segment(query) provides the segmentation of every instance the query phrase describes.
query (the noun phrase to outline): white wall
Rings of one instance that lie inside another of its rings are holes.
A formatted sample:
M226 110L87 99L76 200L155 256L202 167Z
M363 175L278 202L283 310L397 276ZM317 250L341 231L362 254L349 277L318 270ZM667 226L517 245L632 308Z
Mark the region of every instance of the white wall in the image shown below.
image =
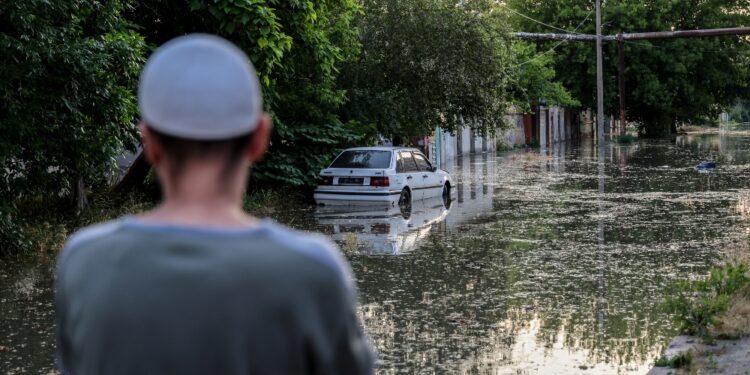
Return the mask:
M462 155L466 155L470 153L471 147L471 132L469 127L468 126L464 126L461 130L462 136L461 135L462 146L461 151L462 149Z
M539 120L539 142L542 149L546 148L548 136L547 131L547 109L543 107L540 107L538 116Z

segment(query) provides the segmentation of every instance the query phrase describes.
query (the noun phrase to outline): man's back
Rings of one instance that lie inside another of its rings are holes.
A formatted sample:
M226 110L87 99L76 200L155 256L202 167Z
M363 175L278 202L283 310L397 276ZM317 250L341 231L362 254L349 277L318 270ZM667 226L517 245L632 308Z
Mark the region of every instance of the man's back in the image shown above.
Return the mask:
M370 348L358 325L354 310L355 298L349 271L337 251L325 239L299 234L266 220L249 229L216 229L157 224L130 217L91 228L75 235L59 259L57 296L60 352L63 367L77 374L177 374L248 374L367 373L373 368Z

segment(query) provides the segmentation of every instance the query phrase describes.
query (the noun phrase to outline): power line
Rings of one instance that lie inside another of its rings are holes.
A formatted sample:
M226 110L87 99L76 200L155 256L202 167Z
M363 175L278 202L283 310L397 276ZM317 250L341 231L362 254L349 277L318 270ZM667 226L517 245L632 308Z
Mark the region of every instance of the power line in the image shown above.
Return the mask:
M521 13L507 6L507 4L501 4L508 10L513 13L529 20L538 24L557 30L567 32L565 33L577 34L578 27L572 31L548 24L543 22ZM590 11L587 17L594 11Z
M553 51L562 44L568 42L568 40L563 40L558 43L548 50L536 56L535 57L520 64L517 66L520 67L534 61L544 56ZM576 28L572 32L568 32L568 34L581 34L576 32L589 18L593 12L592 9L586 16L583 21L580 22ZM567 31L566 29L562 31Z

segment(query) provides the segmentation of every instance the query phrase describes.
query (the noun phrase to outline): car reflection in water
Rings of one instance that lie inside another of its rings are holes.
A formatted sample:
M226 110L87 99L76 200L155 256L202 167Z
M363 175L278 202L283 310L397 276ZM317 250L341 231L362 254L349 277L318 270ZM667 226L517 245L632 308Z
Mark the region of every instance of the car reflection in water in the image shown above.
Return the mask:
M369 207L318 207L315 214L319 230L329 236L347 250L355 250L366 255L397 255L407 253L415 249L423 238L427 236L436 224L440 223L448 216L451 204L451 200L440 197L435 197L429 199L414 201L410 210L396 206L387 208L375 206Z

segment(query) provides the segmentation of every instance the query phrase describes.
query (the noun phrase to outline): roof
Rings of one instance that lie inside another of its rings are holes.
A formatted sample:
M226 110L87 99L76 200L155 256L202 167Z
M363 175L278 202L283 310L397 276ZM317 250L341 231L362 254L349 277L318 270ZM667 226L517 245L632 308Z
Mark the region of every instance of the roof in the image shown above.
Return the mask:
M365 151L392 151L405 150L418 151L422 152L418 149L413 147L406 147L384 146L374 146L372 147L361 147L349 148L342 151L346 151L352 150Z

